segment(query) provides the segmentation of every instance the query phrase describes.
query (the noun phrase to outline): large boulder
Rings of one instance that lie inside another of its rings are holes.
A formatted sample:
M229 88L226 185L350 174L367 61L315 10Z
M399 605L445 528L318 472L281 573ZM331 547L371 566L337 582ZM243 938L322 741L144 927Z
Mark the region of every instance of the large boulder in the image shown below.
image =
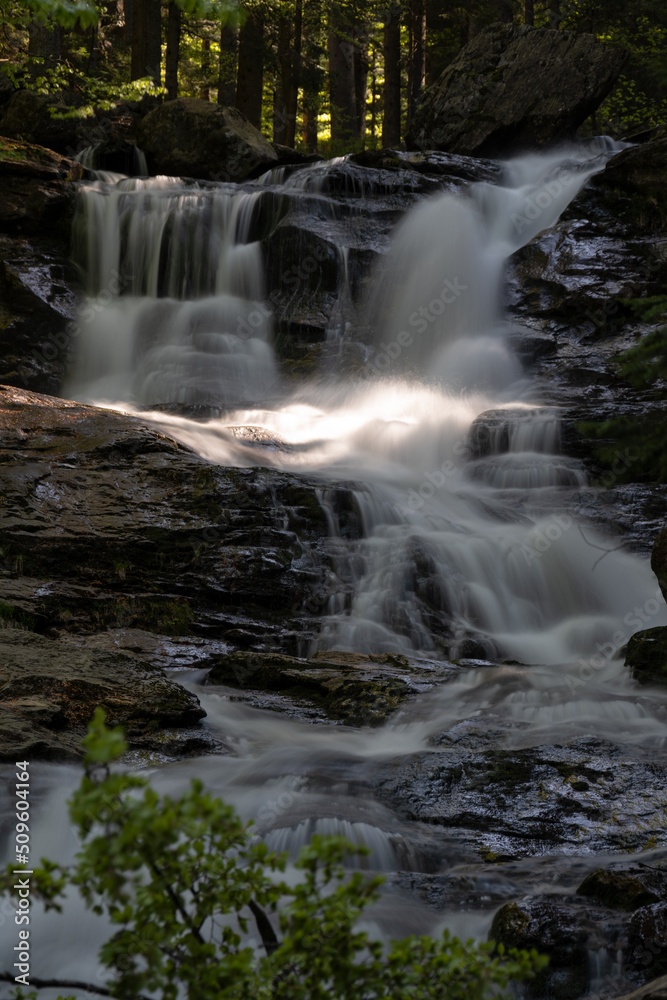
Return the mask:
M70 353L78 332L76 317L79 289L77 272L67 253L67 245L55 239L36 238L20 239L0 235L0 382L40 392L58 393L66 372ZM0 198L0 211L4 204Z
M571 136L611 90L627 58L625 50L608 48L591 35L497 23L490 26L473 39L446 69L435 84L426 91L416 112L408 140L408 147L422 149L440 149L467 155L493 156L510 150L545 145Z
M0 137L0 231L17 235L57 235L68 238L74 202L74 189L71 182L81 177L84 171L80 164L64 157L49 149Z
M271 143L236 109L193 98L184 98L168 102L150 112L142 121L138 130L138 144L146 155L149 167L154 173L199 178L217 181L240 181L256 175L276 164L279 158Z
M667 196L664 180L667 169L667 126L656 131L651 141L624 149L610 160L602 173L594 178L595 182L613 202L617 211L621 210L624 217L641 226L653 229L664 229L667 225Z

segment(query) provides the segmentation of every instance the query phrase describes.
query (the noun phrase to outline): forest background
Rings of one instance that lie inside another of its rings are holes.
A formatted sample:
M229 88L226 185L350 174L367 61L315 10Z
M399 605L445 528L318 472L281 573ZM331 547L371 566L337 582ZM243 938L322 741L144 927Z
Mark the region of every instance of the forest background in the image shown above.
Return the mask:
M453 0L220 0L49 0L1 0L0 44L1 69L15 84L68 97L58 114L83 116L123 100L141 100L144 104L180 97L195 97L238 108L274 142L329 156L357 150L398 146L408 130L422 89L434 81L459 52L485 25L498 21L593 34L610 45L628 48L630 57L620 81L583 131L628 138L667 119L667 4L658 0Z

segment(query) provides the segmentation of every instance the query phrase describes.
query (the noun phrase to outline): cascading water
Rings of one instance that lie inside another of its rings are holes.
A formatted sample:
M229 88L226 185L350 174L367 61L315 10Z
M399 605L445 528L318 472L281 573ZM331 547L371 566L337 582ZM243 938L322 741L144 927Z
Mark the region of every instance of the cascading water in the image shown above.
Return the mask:
M229 407L272 395L278 377L270 342L269 314L261 301L264 296L260 247L249 239L249 230L261 193L240 193L228 186L201 186L166 177L149 180L122 178L92 181L82 189L75 226L75 245L89 296L79 313L80 348L66 391L73 396L144 404L173 403Z
M253 221L276 176L241 191L226 185L197 185L172 179L97 181L85 184L77 222L79 253L91 296L82 306L80 345L68 390L77 398L121 407L193 403L226 411L203 424L175 412L141 414L210 460L228 465L275 465L322 478L320 497L332 534L339 528L326 491L330 481L351 481L363 530L360 540L341 539L318 648L516 660L537 666L469 664L456 679L422 697L380 731L360 732L312 726L237 703L222 689L196 688L208 713L206 723L232 752L158 768L151 779L160 791L178 792L194 773L239 810L273 846L293 851L313 832L342 831L371 848L370 865L419 871L452 871L465 859L454 837L404 819L374 798L374 776L389 761L438 751L437 740L471 721L484 734L485 746L530 746L584 736L652 747L665 744L665 701L652 691L641 698L617 654L634 630L666 621L664 603L646 561L619 551L590 529L581 530L568 509L571 491L586 480L579 464L561 453L558 408L540 405L539 388L527 381L509 345L518 332L502 320L502 275L508 255L554 221L605 156L568 150L561 154L525 157L506 165L502 185L476 184L462 196L436 195L404 219L366 309L378 332L363 380L306 385L288 394L278 380ZM389 894L374 918L386 933L431 932L443 921L461 936L486 936L496 900L519 896L528 880L542 892L548 878L532 858L533 875L485 875L490 891L470 913L455 904L435 917L411 897ZM52 974L56 953L66 953L62 973L93 979L98 964L82 969L80 950L66 949L82 933L90 956L108 931L73 909L63 931L54 917L37 917L36 929L54 942L34 974ZM248 449L230 428L260 426L294 448ZM319 191L324 166L289 181L294 190ZM58 823L64 856L73 849L60 793ZM55 853L51 819L36 848ZM71 769L53 769L53 784L75 782ZM605 960L595 953L589 978L596 983ZM549 872L569 869L550 857Z
M156 418L171 432L210 459L227 464L276 464L354 483L365 538L351 544L355 557L343 556L346 577L355 566L352 597L333 594L316 648L451 655L468 652L529 663L568 663L607 647L628 612L628 591L637 603L660 602L653 623L662 622L663 603L647 564L625 553L610 553L598 570L600 539L589 531L585 540L567 510L566 488L583 486L586 477L578 463L558 453L558 413L553 407L541 408L508 342L513 329L502 319L502 279L508 255L550 226L608 154L597 147L522 157L506 165L503 184L477 183L462 195L441 194L424 201L403 220L378 274L366 311L377 327L376 346L365 381L307 385L278 401L279 384L271 344L270 313L263 304L260 245L252 240L253 222L267 183L241 192L227 185L200 186L170 178L92 183L83 190L77 226L91 292L98 294L84 309L79 356L69 390L77 398L126 404L205 403L230 412L202 426L177 416ZM224 429L245 424L264 427L299 451L248 456ZM480 427L489 412L501 410L500 431L480 449ZM108 304L99 306L99 291L115 281L124 283ZM287 182L307 190L309 171ZM320 185L323 166L312 168Z

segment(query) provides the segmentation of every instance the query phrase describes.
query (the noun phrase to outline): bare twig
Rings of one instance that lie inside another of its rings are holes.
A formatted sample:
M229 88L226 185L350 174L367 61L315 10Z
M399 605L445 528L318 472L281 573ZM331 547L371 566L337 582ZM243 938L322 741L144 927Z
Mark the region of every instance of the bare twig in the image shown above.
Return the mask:
M584 535L581 525L577 524L578 529L583 539L586 544L603 552L603 555L598 558L594 564L591 571L594 571L597 566L605 557L609 553L617 551L625 547L625 543L621 543L620 545L613 548L605 548L605 547L592 542Z
M30 987L38 989L54 988L59 989L75 989L90 992L102 996L109 997L113 995L108 988L84 982L74 980L58 979L43 979L30 976ZM15 983L15 979L14 975L8 972L0 973L0 981ZM141 994L135 994L135 1000L149 1000L151 999Z

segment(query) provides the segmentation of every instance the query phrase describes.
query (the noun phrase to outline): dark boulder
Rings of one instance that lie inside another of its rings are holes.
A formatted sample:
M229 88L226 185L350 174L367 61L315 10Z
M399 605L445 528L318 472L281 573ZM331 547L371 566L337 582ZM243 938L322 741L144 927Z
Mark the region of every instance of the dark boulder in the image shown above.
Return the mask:
M667 127L663 127L650 142L630 147L617 154L608 163L605 170L594 178L594 182L604 191L613 202L616 210L639 226L651 229L664 229L667 224L667 196L664 180L667 169Z
M139 145L146 155L149 167L153 173L235 182L257 175L277 164L279 158L272 144L237 109L222 106L194 98L186 98L168 102L148 113L139 126L137 134Z
M597 870L589 874L578 887L577 894L594 900L612 909L633 911L651 904L667 900L667 872L644 865L630 865Z
M663 529L658 535L654 543L651 555L651 567L657 578L664 596L667 600L667 529Z
M628 941L624 956L626 966L630 972L649 978L667 975L667 904L662 902L644 906L633 914L628 927Z
M640 683L661 684L667 683L667 627L659 626L635 633L628 642L625 664L630 667L634 676Z
M437 82L424 93L407 139L409 148L441 149L449 152L485 156L552 143L571 136L611 90L627 58L625 50L607 48L592 35L496 23L479 33L445 70Z
M195 696L167 678L160 669L119 652L77 649L65 642L58 642L22 629L0 627L0 760L77 758L83 755L80 743L96 707L103 706L110 725L120 724L126 728L131 745L149 748L164 743L161 735L156 744L157 728L194 726L205 714Z
M527 996L563 1000L574 1000L585 995L591 987L591 953L606 951L610 958L614 954L623 928L623 920L602 908L592 906L590 902L573 897L545 894L526 898L503 905L494 917L489 937L507 948L535 949L549 958L549 966L527 985Z
M83 171L81 165L48 149L22 142L0 138L0 185L2 189L0 200L0 231L14 235L55 235L68 239L74 202L74 189L71 182L82 177Z

